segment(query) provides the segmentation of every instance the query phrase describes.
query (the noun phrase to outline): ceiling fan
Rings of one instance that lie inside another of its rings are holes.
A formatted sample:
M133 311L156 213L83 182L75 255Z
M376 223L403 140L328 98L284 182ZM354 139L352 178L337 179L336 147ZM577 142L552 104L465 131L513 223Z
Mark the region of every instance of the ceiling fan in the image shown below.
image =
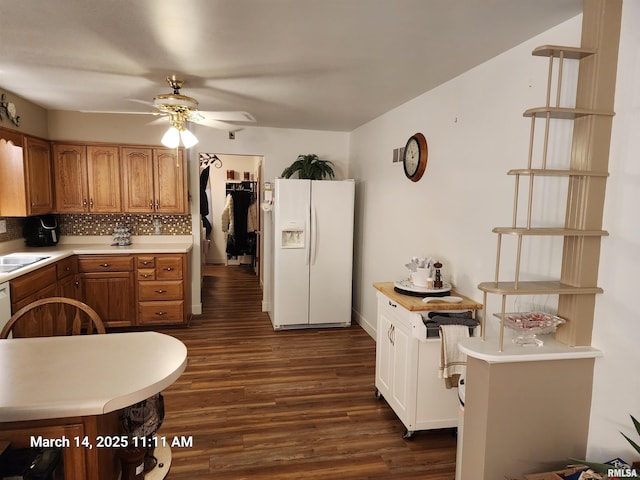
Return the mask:
M185 80L179 79L175 75L165 78L174 92L167 94L161 94L154 97L152 106L156 109L156 113L168 118L171 125L161 140L164 145L171 148L177 147L181 141L187 149L199 142L194 134L187 129L185 123L190 122L214 128L231 130L235 126L225 122L255 122L255 118L250 113L242 111L199 111L198 102L193 98L179 93Z
M209 127L234 132L240 130L237 124L227 122L256 122L255 118L250 113L243 111L202 111L198 109L198 101L191 97L181 94L180 90L185 82L174 74L165 78L167 82L174 91L171 93L155 95L152 102L132 98L131 101L152 107L153 111L143 112L124 111L126 112L83 110L87 113L151 114L162 116L151 124L169 121L170 126L161 141L166 146L172 148L178 147L181 141L187 149L199 142L194 134L186 128L186 123L190 122Z

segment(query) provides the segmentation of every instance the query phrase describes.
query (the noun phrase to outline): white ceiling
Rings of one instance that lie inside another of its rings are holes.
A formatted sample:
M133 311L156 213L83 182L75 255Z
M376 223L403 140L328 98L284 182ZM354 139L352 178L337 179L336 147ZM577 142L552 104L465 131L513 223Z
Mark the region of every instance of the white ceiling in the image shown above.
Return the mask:
M181 93L197 98L202 110L245 110L255 115L259 126L349 131L547 29L582 12L582 0L52 0L0 0L0 91L10 91L47 109L82 111L150 111L148 106L131 100L151 101L156 94L171 92L164 78L173 73L187 80Z

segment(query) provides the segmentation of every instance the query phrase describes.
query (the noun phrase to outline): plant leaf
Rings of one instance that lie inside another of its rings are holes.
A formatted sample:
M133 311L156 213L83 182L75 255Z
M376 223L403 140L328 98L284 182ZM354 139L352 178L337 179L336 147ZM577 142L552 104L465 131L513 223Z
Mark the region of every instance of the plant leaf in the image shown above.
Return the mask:
M583 460L575 459L571 458L570 460L572 461L588 467L597 472L607 474L609 469L613 467L610 465L592 462L588 462Z
M328 176L331 178L335 177L332 167L331 168L332 162L326 160L322 160L315 154L308 154L304 155L299 155L295 161L288 167L284 169L281 175L285 178L289 178L297 172L299 179L308 179L321 180Z
M628 436L621 432L621 433L625 438L632 446L636 451L638 453L640 453L640 446L630 438Z
M630 415L634 425L637 433L640 435L640 422L632 415Z

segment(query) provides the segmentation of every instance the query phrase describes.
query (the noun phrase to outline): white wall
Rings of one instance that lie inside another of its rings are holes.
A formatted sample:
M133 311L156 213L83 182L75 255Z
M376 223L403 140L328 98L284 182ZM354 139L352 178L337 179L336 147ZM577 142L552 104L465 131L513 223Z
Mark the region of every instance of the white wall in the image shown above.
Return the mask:
M640 455L633 450L619 432L623 432L640 444L640 438L633 428L629 415L640 419L640 377L637 372L640 328L637 299L638 273L640 269L640 217L638 210L640 199L640 31L637 26L640 15L640 0L624 0L617 78L615 108L610 159L610 175L607 186L603 226L611 235L603 240L599 271L599 282L606 293L597 297L593 343L605 353L596 363L588 453L589 460L604 461L617 457L632 461L640 460Z
M513 209L514 179L506 174L509 169L526 167L530 124L522 115L527 108L543 105L546 93L547 59L530 55L533 48L547 43L580 45L581 16L538 36L391 111L352 132L349 176L357 179L354 308L359 321L370 333L376 329L376 308L373 282L398 280L409 276L405 265L412 256L432 256L442 261L444 277L461 293L482 302L482 296L476 284L494 279L497 237L492 231L493 226L510 226ZM401 163L392 164L392 150L403 145L415 131L426 135L429 147L429 158L425 176L414 184L405 177ZM538 241L523 259L522 279L558 276L562 244L553 245ZM506 280L513 269L513 250L505 245L501 270ZM544 215L564 214L564 205L546 205ZM498 311L497 298L490 298L488 312ZM543 298L534 300L544 303L555 300Z

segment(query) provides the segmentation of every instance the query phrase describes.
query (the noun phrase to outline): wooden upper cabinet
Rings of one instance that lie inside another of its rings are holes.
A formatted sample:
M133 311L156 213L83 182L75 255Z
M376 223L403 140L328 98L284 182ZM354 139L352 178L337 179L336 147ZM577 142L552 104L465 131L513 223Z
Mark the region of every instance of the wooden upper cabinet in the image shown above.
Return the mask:
M119 148L116 146L87 146L87 177L89 197L89 211L95 213L117 213L122 211L121 206L120 171L120 163Z
M54 160L56 211L60 213L117 213L121 211L120 174L120 165L119 148L115 146L92 146L65 144L55 144L54 149Z
M76 145L55 144L53 150L53 157L55 180L55 197L56 211L62 213L83 213L87 211L88 207L88 196L86 178L86 146Z
M53 175L51 161L51 146L49 142L39 139L33 137L25 136L25 148L27 199L27 215L34 215L51 213L54 209L53 180Z
M132 213L151 213L154 211L153 164L153 150L150 148L130 148L126 147L122 149L123 165L123 208L125 212Z
M7 216L25 216L51 213L53 209L53 203L51 151L49 142L33 137L20 135L21 139L7 134L8 139L0 131L0 174L1 178L0 201L0 215Z
M156 211L160 213L187 213L187 178L185 173L184 156L184 150L166 149L154 149L154 185L156 200Z
M174 214L187 213L187 190L184 159L184 152L180 150L157 148L145 148L123 147L122 151L123 163L123 211L130 213L155 213Z

